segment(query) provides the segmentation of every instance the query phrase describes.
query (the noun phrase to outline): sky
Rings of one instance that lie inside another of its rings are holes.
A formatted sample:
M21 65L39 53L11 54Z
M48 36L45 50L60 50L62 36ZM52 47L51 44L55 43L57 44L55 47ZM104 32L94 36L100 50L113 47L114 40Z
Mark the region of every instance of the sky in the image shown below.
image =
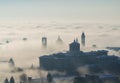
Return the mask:
M120 20L120 0L0 0L0 21L6 21L4 22L11 21L65 21L70 22L68 21L83 22L88 22L105 23L115 23L119 24Z

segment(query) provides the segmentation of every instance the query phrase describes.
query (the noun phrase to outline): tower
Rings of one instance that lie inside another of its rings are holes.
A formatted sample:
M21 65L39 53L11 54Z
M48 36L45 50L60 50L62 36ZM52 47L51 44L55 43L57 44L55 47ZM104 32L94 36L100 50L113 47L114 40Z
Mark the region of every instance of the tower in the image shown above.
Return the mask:
M47 38L46 37L42 37L42 44L43 46L47 46Z
M82 46L85 46L85 35L83 31L81 37L81 42Z
M80 44L79 44L77 39L75 40L70 44L69 45L69 51L72 52L80 52Z
M56 44L61 44L59 45L63 44L63 41L60 37L59 35L58 38L56 42L58 43Z

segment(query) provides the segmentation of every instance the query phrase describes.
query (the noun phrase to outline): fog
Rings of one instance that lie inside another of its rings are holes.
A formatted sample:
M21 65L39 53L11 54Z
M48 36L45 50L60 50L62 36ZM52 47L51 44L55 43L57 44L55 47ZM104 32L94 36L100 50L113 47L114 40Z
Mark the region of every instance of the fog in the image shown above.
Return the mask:
M14 76L19 79L19 75L23 73L25 73L30 76L35 77L41 76L41 77L46 75L46 72L42 71L34 70L35 71L27 69L29 68L33 63L34 67L39 67L39 56L55 53L59 52L68 51L68 49L69 43L70 43L76 38L78 38L79 42L81 41L81 33L84 31L86 35L86 46L85 48L81 47L81 50L86 51L95 50L97 49L92 49L92 45L94 44L97 45L98 49L103 49L107 46L120 46L120 33L119 35L120 29L120 25L99 24L94 24L76 23L27 23L23 24L1 24L0 27L0 36L1 34L0 41L0 81L3 82L6 77ZM16 67L20 67L24 69L26 69L22 72L11 73L10 68L7 62L2 62L5 61L9 61L10 58L13 58ZM43 48L41 41L42 36L46 36L48 41L47 48ZM58 35L60 36L64 43L65 44L59 45L56 42ZM113 54L117 54L118 57L120 54L120 53L112 52L110 53ZM23 40L23 38L27 38L27 40ZM79 71L82 72L88 71L83 69L85 71ZM6 41L9 41L9 43L6 43Z

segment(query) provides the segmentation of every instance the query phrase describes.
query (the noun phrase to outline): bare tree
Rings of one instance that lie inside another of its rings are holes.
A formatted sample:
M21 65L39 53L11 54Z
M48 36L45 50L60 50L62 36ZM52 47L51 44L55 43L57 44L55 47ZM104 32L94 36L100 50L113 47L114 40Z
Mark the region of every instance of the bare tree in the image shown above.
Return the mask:
M20 80L24 82L27 81L27 76L24 72L21 76L20 74Z

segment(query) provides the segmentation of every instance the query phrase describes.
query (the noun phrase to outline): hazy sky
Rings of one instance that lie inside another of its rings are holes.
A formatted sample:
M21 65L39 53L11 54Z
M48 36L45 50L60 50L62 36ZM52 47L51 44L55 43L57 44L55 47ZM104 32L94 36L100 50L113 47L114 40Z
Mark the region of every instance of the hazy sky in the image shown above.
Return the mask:
M0 21L17 20L32 20L49 21L69 21L86 22L102 22L115 23L119 23L120 21L120 0L0 0Z

